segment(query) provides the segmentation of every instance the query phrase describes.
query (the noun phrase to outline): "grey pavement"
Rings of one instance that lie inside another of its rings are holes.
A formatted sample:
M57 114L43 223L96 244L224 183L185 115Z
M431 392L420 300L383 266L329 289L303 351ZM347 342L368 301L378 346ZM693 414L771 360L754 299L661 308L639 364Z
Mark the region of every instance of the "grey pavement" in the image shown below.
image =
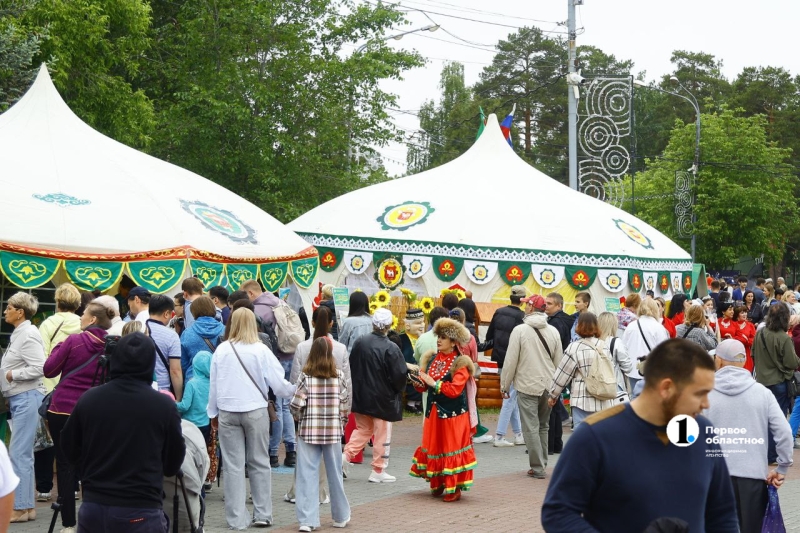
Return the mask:
M408 476L411 459L421 437L421 417L415 415L395 425L388 472L397 477L397 482L388 484L374 484L367 481L370 472L371 448L365 449L364 464L352 466L345 487L352 510L352 519L346 531L419 531L424 528L428 532L466 530L542 531L539 515L548 480L536 480L525 476L528 466L524 445L511 448L496 448L489 444L475 445L479 465L475 472L475 486L456 503L443 503L440 498L432 498L424 481ZM273 526L266 531L297 531L294 505L283 501L283 496L292 484L292 470L282 467L272 472ZM800 531L800 466L791 468L786 482L779 492L783 514L788 531ZM222 487L215 487L207 497L206 532L228 531L224 516ZM13 533L47 532L52 514L42 503L36 521L23 524L12 524L9 531ZM322 530L332 531L329 505L323 505L321 511ZM497 415L484 415L481 420L491 431L495 429ZM549 472L559 456L550 456ZM800 451L795 451L795 462L800 461ZM565 439L569 437L570 431L565 428ZM60 531L60 522L55 531Z

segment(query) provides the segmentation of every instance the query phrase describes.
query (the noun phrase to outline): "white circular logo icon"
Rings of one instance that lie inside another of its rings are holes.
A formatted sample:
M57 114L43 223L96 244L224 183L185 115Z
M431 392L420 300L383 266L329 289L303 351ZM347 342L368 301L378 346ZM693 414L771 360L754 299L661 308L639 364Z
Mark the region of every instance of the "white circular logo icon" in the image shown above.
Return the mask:
M688 447L697 441L699 434L699 426L697 422L693 417L686 415L679 415L672 418L668 424L666 430L669 440L675 445L681 447Z

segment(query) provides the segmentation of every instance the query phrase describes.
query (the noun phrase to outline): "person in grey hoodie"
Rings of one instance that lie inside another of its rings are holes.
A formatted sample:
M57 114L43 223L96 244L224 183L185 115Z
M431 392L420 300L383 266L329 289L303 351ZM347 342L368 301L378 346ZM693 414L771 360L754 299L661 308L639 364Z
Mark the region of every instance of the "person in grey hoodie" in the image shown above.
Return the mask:
M516 390L524 440L527 448L530 468L527 475L539 479L544 479L548 458L548 437L550 414L547 390L558 365L563 355L560 332L553 326L548 324L547 316L544 312L546 303L542 296L535 294L528 298L521 298L526 306L523 322L512 330L505 357L504 368L501 374L501 391L504 398L508 398L512 385Z
M715 428L715 435L701 435L701 438L719 438L721 450L724 454L734 490L741 533L760 532L768 500L767 484L778 488L782 485L788 468L793 465L793 441L789 424L770 390L758 383L744 367L746 358L744 345L739 340L727 339L718 344L715 357L717 369L714 388L708 396L710 407L704 412ZM776 468L768 473L767 460L768 437L770 433L774 436L778 456Z

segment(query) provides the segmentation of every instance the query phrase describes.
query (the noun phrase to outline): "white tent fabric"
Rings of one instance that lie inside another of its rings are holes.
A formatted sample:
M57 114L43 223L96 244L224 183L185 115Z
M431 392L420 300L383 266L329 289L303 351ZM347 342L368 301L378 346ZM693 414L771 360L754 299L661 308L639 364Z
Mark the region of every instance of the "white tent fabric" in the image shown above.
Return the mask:
M292 221L287 226L317 246L351 250L503 261L514 260L528 263L609 268L627 267L648 270L692 270L689 253L651 226L622 210L562 185L529 165L511 151L501 132L495 116L491 115L481 136L465 154L450 162L422 173L363 188L335 198Z
M184 249L188 258L195 251L202 252L208 260L270 262L317 255L308 243L264 211L230 191L189 171L147 155L108 138L81 121L63 101L49 77L46 67L42 66L35 83L22 99L0 117L0 209L5 216L0 228L0 246L7 250L19 246L31 251L77 253L89 259L95 254L107 257L111 255L145 254L152 251Z

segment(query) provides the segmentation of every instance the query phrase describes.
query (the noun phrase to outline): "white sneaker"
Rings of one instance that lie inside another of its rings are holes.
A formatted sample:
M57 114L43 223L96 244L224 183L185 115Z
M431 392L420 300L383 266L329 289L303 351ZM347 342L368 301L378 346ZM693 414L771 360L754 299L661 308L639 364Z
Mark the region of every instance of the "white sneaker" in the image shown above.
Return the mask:
M43 493L39 492L37 496L37 501L40 502L46 502L51 500L51 493L49 492Z
M342 467L343 477L345 480L348 476L350 466L353 464L349 462L345 453L343 451L342 458Z
M298 531L303 532L310 532L314 530L315 529L311 526L308 526L304 525L299 527Z
M252 523L253 526L259 528L264 528L272 526L271 522L265 519L255 519Z
M494 439L493 447L513 447L514 443L507 440L503 437L502 437Z
M471 441L475 444L480 443L488 443L494 441L494 437L491 435L487 433L482 436L478 437L473 437Z
M390 475L385 471L378 473L373 470L370 475L368 481L374 483L390 483L396 481L396 477Z
M321 503L320 501L320 505L329 504L330 502L330 496L326 496L326 497Z
M60 531L60 533L76 533L76 527L65 527L67 528L62 528Z
M294 503L292 504L296 503L296 499L294 498L290 498L287 492L284 496L284 500L285 502Z
M513 440L514 445L525 445L525 441L523 435L520 433L515 436L514 441Z
M349 519L342 522L333 522L332 527L337 528L345 528L347 525L349 521Z

